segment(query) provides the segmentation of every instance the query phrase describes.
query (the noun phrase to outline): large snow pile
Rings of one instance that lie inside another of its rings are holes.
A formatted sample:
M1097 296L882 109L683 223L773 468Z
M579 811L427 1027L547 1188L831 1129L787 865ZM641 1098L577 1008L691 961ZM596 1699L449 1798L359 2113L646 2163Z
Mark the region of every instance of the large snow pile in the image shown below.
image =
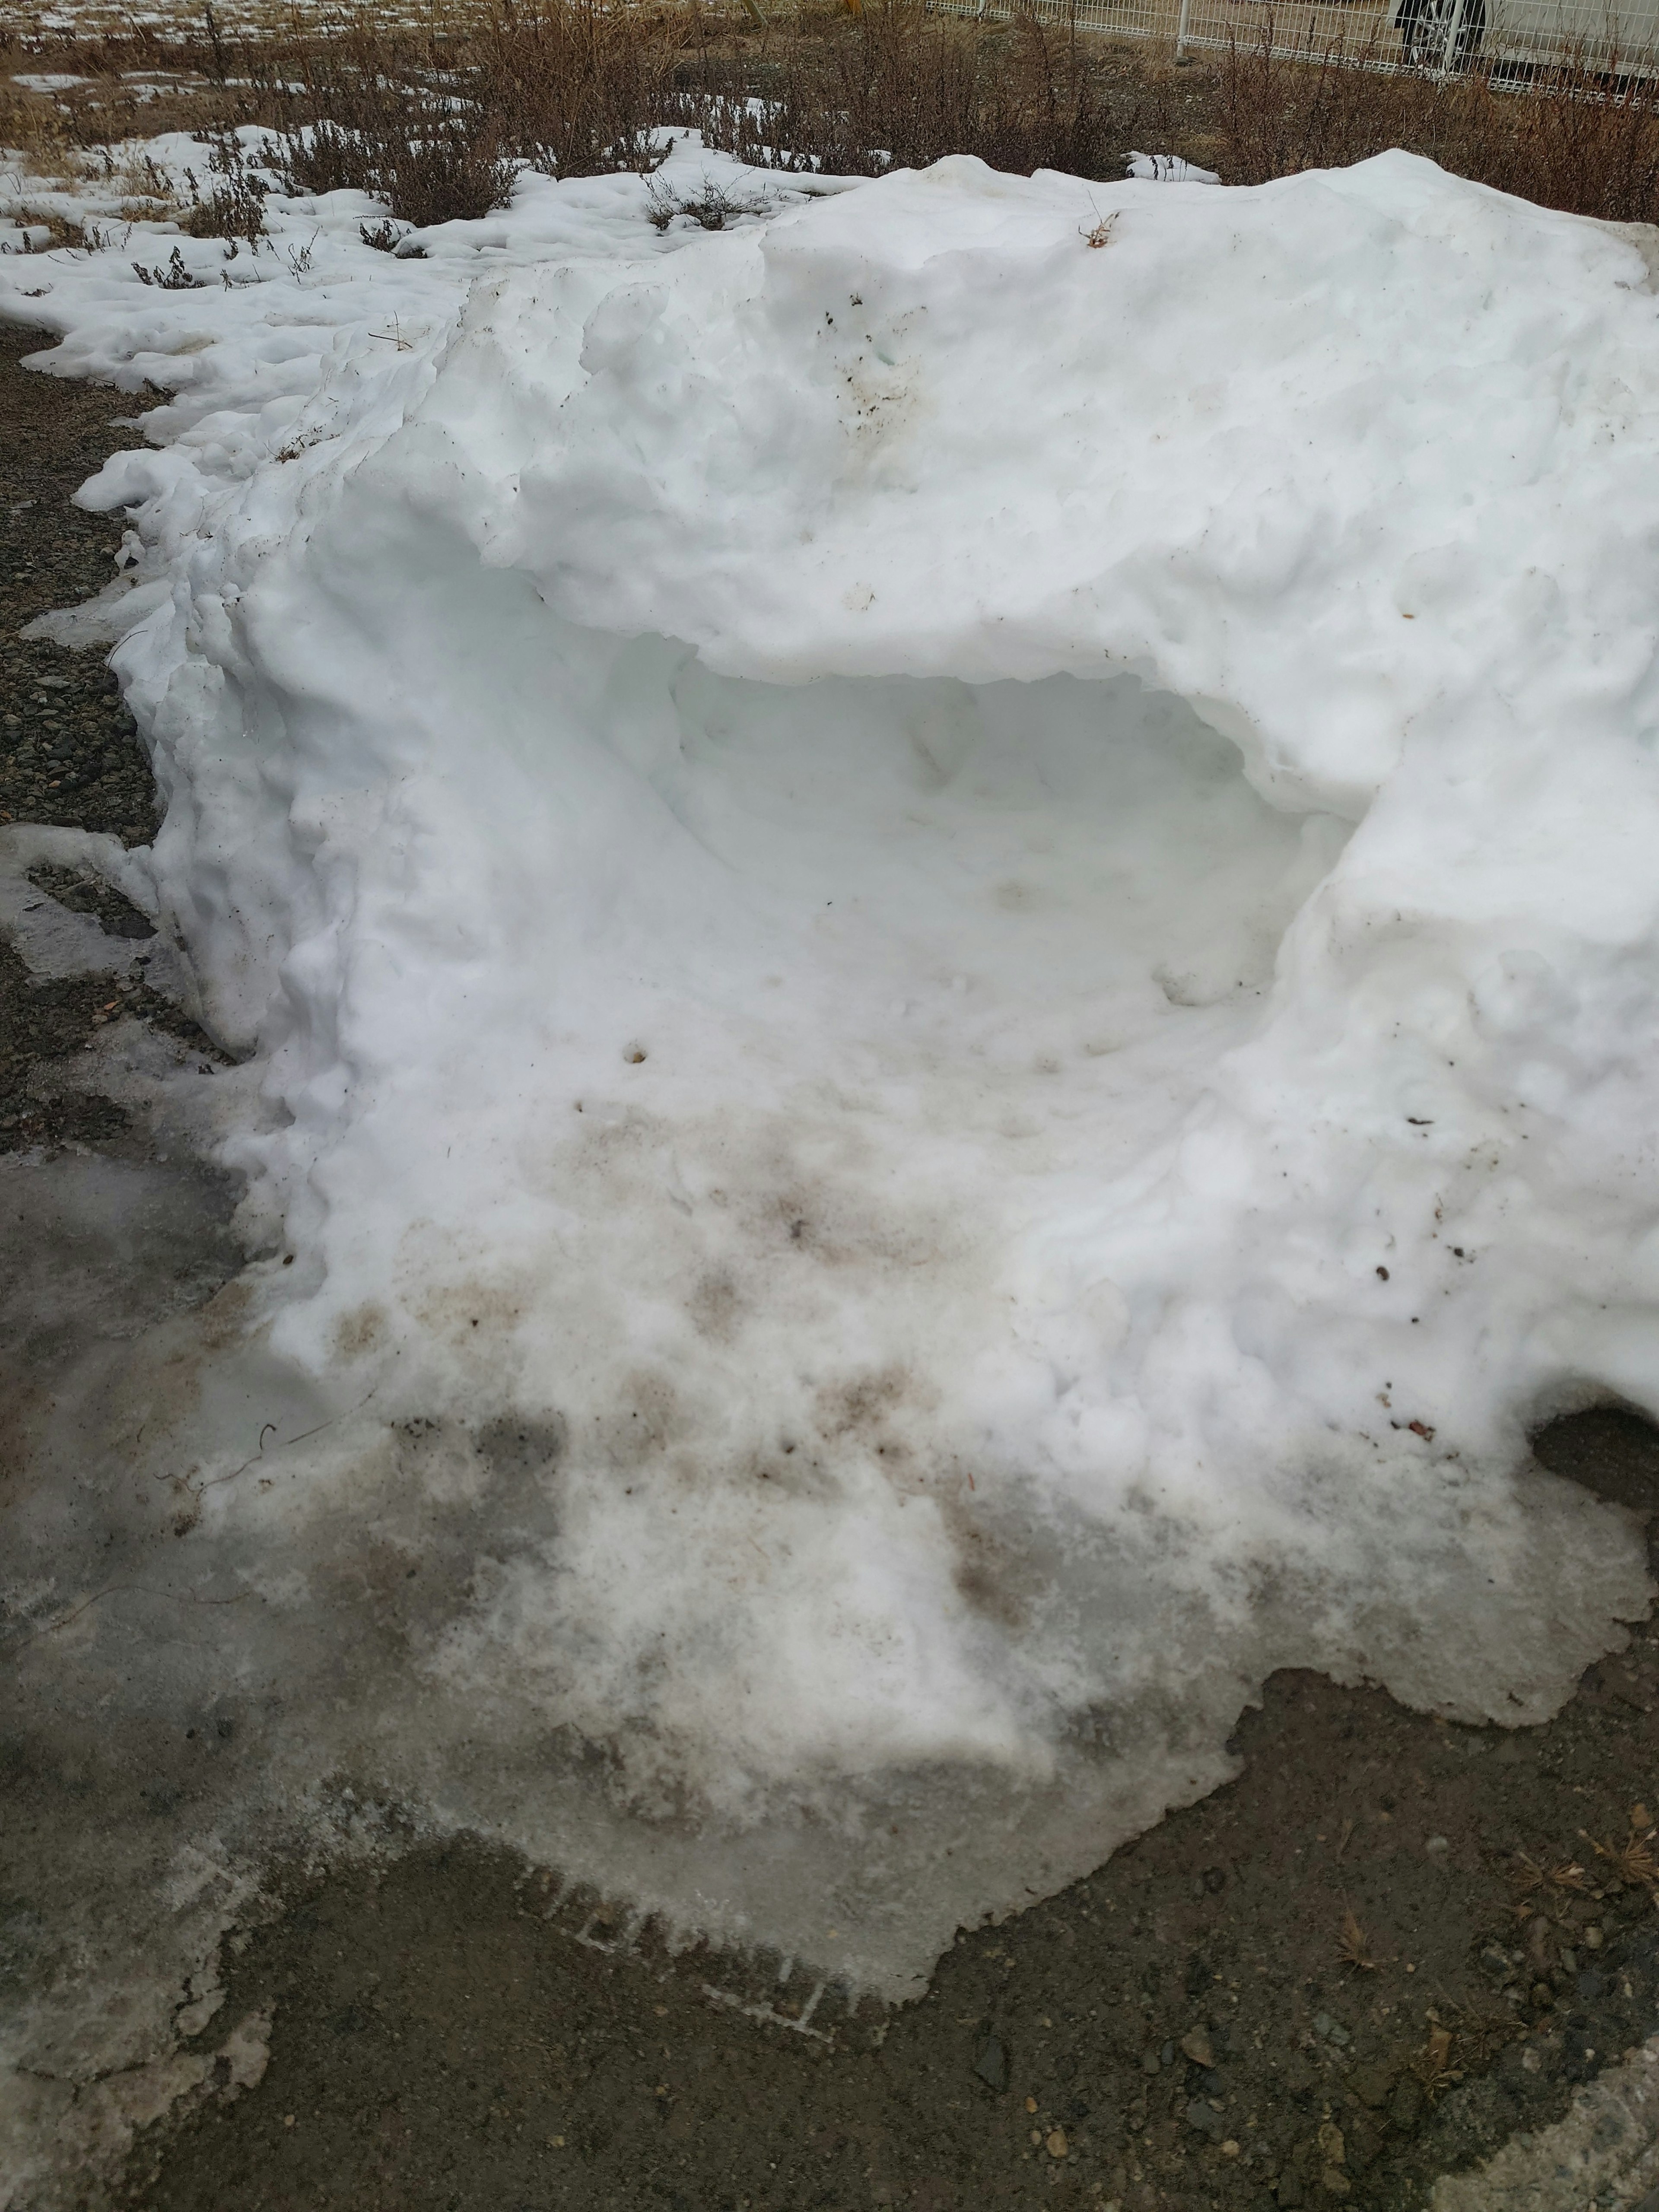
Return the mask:
M131 1458L188 1486L199 1512L169 1571L262 1600L215 1629L246 1679L286 1677L294 1771L343 1765L447 1819L491 1822L564 1864L588 1856L688 1923L744 1928L890 1989L923 1969L957 1919L1054 1882L1224 1775L1231 1721L1272 1667L1315 1665L1458 1717L1539 1719L1648 1595L1632 1525L1525 1466L1530 1421L1609 1394L1659 1413L1651 1096L1658 1073L1659 325L1638 243L1390 157L1252 190L999 177L970 160L786 203L724 234L650 231L637 179L526 185L514 212L406 262L358 249L346 196L281 216L317 256L270 294L144 290L100 255L3 304L65 332L46 368L170 382L161 449L118 456L84 496L134 514L137 592L101 613L169 807L152 856L155 899L186 942L211 1027L247 1055L260 1100L220 1117L258 1251L236 1332ZM372 1552L402 1607L396 1649L334 1628ZM59 1560L42 1615L76 1593Z

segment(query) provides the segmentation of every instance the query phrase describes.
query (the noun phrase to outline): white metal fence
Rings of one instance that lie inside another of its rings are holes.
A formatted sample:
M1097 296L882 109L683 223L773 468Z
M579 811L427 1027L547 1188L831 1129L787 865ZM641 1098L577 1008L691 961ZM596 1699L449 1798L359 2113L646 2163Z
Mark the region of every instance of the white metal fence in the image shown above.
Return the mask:
M1522 80L1533 72L1562 64L1612 79L1659 78L1659 0L1629 0L1615 11L1606 0L1048 0L1042 11L1060 14L1099 33L1170 42L1180 50L1256 49L1266 41L1274 53L1288 57L1336 52L1379 69L1408 67L1436 73L1486 64L1501 78ZM1006 13L1008 0L960 0L963 12Z

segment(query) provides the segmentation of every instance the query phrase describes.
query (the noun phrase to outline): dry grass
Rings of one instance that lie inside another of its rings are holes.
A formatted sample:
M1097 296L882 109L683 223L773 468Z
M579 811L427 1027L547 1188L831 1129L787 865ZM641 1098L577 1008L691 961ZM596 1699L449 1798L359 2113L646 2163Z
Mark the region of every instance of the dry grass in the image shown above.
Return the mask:
M1344 167L1396 146L1428 156L1449 171L1546 206L1607 220L1652 222L1659 218L1659 92L1650 84L1582 63L1542 70L1526 86L1504 82L1487 68L1475 67L1438 82L1431 73L1382 74L1367 65L1373 55L1328 48L1290 59L1273 52L1270 21L1255 45L1235 46L1226 56L1221 82L1222 170L1231 182L1255 183L1309 169Z
M1273 52L1270 22L1258 41L1180 71L1153 45L1118 46L1057 14L981 20L931 13L921 0L800 0L792 9L732 0L645 0L624 9L592 0L471 0L457 13L410 21L360 11L226 37L209 11L188 33L139 27L85 40L0 39L0 135L41 175L71 173L78 156L159 129L221 132L234 123L264 124L280 138L280 166L295 191L357 186L414 225L483 213L503 202L523 164L562 177L653 166L655 130L697 126L710 143L761 167L867 173L967 152L1012 173L1048 166L1092 179L1117 178L1131 146L1181 154L1239 184L1351 162L1395 145L1428 155L1452 171L1553 207L1614 220L1659 219L1659 100L1649 88L1588 68L1561 68L1517 90L1478 68L1448 78L1369 70L1365 52L1310 49L1291 58ZM234 177L205 177L198 204L248 228ZM18 69L82 76L88 82L55 97L25 92L9 81Z
M1411 2065L1432 2100L1470 2070L1482 2071L1498 2052L1525 2034L1525 2027L1510 2013L1443 1998L1428 2011L1429 2033L1424 2048Z
M1372 1954L1372 1939L1351 1907L1345 1907L1338 1948L1340 1963L1362 1971L1376 1972L1379 1963Z
M970 154L1009 173L1048 167L1092 179L1121 176L1126 124L1155 138L1165 125L1171 78L1148 53L1128 54L1079 30L1076 23L1024 11L994 25L928 12L915 0L875 0L854 15L840 9L799 16L787 36L753 53L749 71L735 78L719 40L704 35L684 97L684 119L700 122L711 143L757 166L872 174L887 167L922 167L948 154Z
M929 13L919 0L875 0L854 15L841 9L804 9L780 27L691 6L618 11L588 0L536 0L529 9L506 6L464 31L417 37L363 21L322 46L268 47L226 71L248 88L246 114L282 130L289 179L297 190L354 184L386 201L398 217L420 224L500 205L520 163L562 177L653 167L661 126L698 127L708 144L762 168L867 174L964 152L1019 173L1048 166L1095 178L1121 174L1126 113L1158 136L1163 79L1145 57L1128 62L1099 42L1027 14L990 27Z
M1439 2021L1437 2015L1431 2011L1429 2033L1424 2048L1410 2061L1410 2069L1421 2084L1431 2102L1437 2101L1444 2090L1462 2079L1462 2070L1454 2064L1455 2033Z
M21 154L28 170L40 176L66 174L72 162L73 143L66 117L57 102L15 85L9 77L0 76L0 143Z
M1169 139L1177 83L1166 56L1121 51L1054 19L972 21L932 13L921 0L871 0L856 12L814 0L786 15L676 0L618 9L596 0L492 0L418 27L356 10L337 25L227 37L208 11L199 32L168 38L156 33L0 49L0 69L84 76L88 82L53 97L24 93L0 74L0 141L23 150L35 167L62 171L74 152L152 131L265 125L281 139L279 167L292 190L364 189L415 225L483 214L504 201L521 165L562 177L653 167L661 127L699 127L709 144L765 168L868 174L966 152L1009 172L1052 166L1091 178L1120 177L1129 145Z
M0 33L0 143L23 155L30 168L41 174L73 174L76 155L118 148L125 141L167 131L192 130L213 120L222 94L202 64L210 51L201 40L135 27L119 37L49 39ZM18 86L13 72L76 77L83 81L52 94Z
M1605 1844L1585 1834L1595 1856L1610 1868L1612 1878L1623 1886L1659 1893L1659 1854L1656 1854L1654 1832L1647 1824L1646 1808L1638 1806L1632 1813L1630 1832L1621 1842Z
M1588 1892L1591 1887L1584 1868L1575 1861L1561 1860L1547 1866L1522 1853L1516 1853L1510 1875L1513 1893L1512 1909L1516 1917L1531 1917L1541 1902L1547 1901L1547 1893L1581 1894Z

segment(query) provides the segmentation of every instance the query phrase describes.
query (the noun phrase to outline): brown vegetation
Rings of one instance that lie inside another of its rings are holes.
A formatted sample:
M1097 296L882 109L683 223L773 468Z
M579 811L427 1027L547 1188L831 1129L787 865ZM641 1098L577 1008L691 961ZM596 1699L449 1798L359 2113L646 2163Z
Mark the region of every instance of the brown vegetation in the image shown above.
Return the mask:
M1054 9L984 19L933 12L919 0L801 1L792 9L678 0L619 8L592 0L487 0L476 9L412 25L356 9L344 21L225 35L209 10L188 34L140 27L91 40L0 40L0 67L84 76L87 85L56 98L23 92L0 72L0 141L22 148L42 172L72 167L92 149L158 129L195 128L223 150L225 125L253 122L272 131L277 169L295 191L357 186L413 225L482 214L504 202L523 164L562 177L653 167L659 128L699 128L708 143L762 167L866 174L966 152L1012 173L1054 167L1091 179L1118 178L1131 147L1179 153L1240 184L1348 163L1400 145L1474 179L1556 208L1620 221L1659 217L1659 99L1650 87L1585 67L1557 69L1518 86L1480 66L1446 76L1367 66L1388 56L1310 48L1291 58L1274 52L1270 22L1258 41L1180 67L1155 46L1115 44ZM204 155L204 197L189 219L247 235L257 215L234 170L212 175Z
M1371 53L1312 49L1293 59L1272 52L1270 25L1259 42L1229 52L1220 77L1223 173L1230 182L1255 183L1308 169L1344 167L1396 146L1431 158L1449 171L1540 204L1605 220L1654 222L1659 216L1659 87L1584 64L1555 65L1522 83L1480 65L1438 79L1432 71L1379 71Z

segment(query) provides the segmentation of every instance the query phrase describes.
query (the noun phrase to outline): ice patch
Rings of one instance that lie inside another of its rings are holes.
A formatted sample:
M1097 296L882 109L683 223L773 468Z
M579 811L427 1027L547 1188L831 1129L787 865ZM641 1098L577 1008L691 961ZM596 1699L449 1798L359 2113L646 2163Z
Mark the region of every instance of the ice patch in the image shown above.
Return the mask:
M41 639L73 649L114 644L138 623L172 599L172 581L163 576L144 581L128 576L118 576L92 599L70 609L52 611L25 624L18 635L27 639Z
M31 881L31 871L45 867L84 869L103 878L142 912L155 913L155 883L143 855L129 853L114 836L45 825L9 823L0 827L0 929L16 947L32 975L46 979L125 970L131 965L138 949L132 941L107 935L94 915L69 910ZM160 955L164 969L170 967L171 947L151 940L144 951L147 963Z

